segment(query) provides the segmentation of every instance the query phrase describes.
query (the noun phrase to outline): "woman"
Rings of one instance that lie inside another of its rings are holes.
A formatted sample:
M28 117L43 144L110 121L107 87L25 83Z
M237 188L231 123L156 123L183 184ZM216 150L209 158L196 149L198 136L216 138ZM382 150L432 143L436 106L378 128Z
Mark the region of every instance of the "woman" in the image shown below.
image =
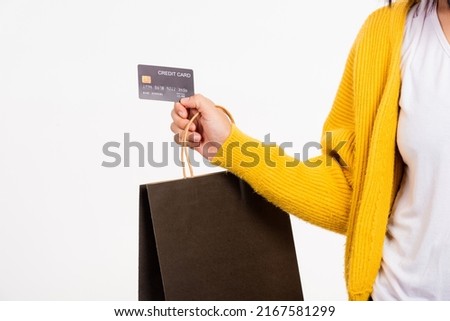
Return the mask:
M173 107L171 129L176 134L182 132L192 112L201 112L201 118L190 127L189 143L213 163L228 169L248 182L256 191L281 208L307 221L333 231L346 235L345 277L350 300L450 300L450 294L450 216L446 199L450 192L450 171L445 167L450 161L446 146L450 141L450 132L447 125L450 114L450 0L400 0L376 11L369 16L353 44L334 103L323 127L322 144L322 155L306 162L296 163L277 148L270 148L270 158L277 166L270 166L261 161L254 166L244 166L250 157L241 146L252 143L252 155L264 160L266 149L260 142L244 134L208 99L200 95L183 99ZM213 150L205 148L212 145L219 147Z

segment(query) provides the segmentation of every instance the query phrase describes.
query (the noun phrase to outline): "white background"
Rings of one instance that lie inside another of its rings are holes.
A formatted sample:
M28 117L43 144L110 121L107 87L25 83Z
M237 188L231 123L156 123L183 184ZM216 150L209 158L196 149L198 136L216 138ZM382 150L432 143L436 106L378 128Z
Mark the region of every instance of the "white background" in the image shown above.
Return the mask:
M138 100L137 87L137 64L150 64L194 69L196 90L229 109L242 130L260 139L269 132L273 142L293 142L294 146L289 152L300 152L307 141L319 141L323 122L332 104L351 44L367 15L385 2L380 0L260 1L105 0L51 1L0 0L0 300L136 300L138 280L138 188L140 184L181 178L181 169L174 164L173 153L169 150L169 165L163 168L139 167L137 153L132 155L131 167L104 168L102 161L112 161L102 153L103 144L110 141L123 142L125 133L129 133L133 141L154 143L154 160L162 160L162 142L171 142L173 134L169 131L171 103ZM345 238L292 218L305 300L346 300L343 274ZM197 174L220 170L203 166L195 169Z

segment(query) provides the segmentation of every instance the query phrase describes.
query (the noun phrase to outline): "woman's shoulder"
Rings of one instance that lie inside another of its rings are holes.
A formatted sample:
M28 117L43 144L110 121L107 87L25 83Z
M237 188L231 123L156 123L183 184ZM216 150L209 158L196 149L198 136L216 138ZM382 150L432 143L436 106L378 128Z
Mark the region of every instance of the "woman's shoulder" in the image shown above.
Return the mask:
M359 41L371 41L377 38L384 41L388 38L385 37L393 36L399 38L403 35L404 24L409 10L414 4L418 2L417 0L398 0L393 2L391 6L386 5L372 12L366 19L358 35Z
M367 18L364 25L367 27L377 28L384 24L384 25L388 26L389 24L398 20L404 20L409 10L412 6L421 1L415 0L398 0L389 5L391 6L387 5L377 9L370 14Z

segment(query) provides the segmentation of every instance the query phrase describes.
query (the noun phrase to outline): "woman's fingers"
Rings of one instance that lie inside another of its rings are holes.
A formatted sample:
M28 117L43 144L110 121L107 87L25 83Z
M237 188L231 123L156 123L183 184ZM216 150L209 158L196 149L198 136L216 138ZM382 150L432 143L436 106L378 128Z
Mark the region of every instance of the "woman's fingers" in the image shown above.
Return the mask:
M175 128L171 126L172 131L175 133L179 132L179 130L184 130L187 125L189 121L189 119L182 117L179 115L179 111L177 111L177 108L173 108L175 109L172 109L171 116L173 120L173 124L175 124ZM196 127L194 123L193 122L190 126L189 130L191 131L195 131L196 129Z
M187 118L188 114L186 109L181 103L177 102L174 105L173 112L177 115L182 118Z
M181 145L185 145L189 147L195 147L199 146L201 138L200 134L196 133L189 132L187 136L186 141L184 141L184 132L179 132L181 133L176 133L174 136L174 140L177 144Z

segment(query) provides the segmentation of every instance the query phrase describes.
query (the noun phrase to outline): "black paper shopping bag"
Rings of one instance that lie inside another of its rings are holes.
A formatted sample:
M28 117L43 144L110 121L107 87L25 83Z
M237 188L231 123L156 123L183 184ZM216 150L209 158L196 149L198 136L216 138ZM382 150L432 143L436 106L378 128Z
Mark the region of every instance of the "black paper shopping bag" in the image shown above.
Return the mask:
M173 181L149 184L140 186L139 257L139 300L303 300L301 285L289 215L270 203L258 194L246 183L229 172L218 173Z

